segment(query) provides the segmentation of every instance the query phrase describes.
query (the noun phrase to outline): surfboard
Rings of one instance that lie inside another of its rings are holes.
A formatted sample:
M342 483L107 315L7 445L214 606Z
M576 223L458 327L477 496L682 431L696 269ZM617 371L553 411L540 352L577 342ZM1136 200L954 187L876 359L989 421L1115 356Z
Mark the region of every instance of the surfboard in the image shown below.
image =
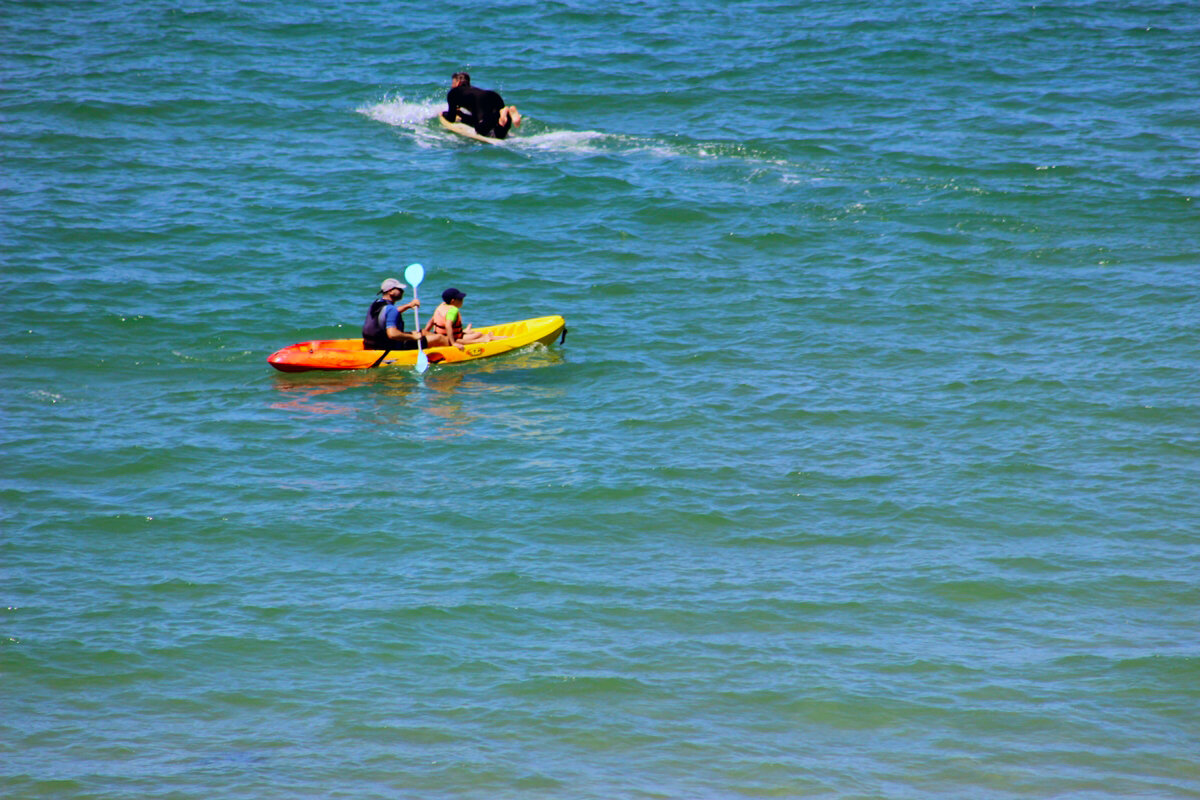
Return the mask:
M479 135L471 126L458 122L448 122L440 113L436 117L443 127L452 132L466 138L485 143L497 145L502 144L502 140Z

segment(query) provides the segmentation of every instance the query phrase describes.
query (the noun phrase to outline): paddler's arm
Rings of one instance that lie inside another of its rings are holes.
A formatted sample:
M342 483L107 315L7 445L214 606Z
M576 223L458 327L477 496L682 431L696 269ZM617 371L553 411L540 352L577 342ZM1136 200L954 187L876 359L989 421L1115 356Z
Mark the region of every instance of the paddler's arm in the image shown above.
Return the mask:
M400 308L398 312L402 313L407 310L411 310L419 307L420 305L419 299L414 299ZM411 333L406 332L402 334L404 338L407 338L415 341L420 339L422 335L422 331L415 331Z
M401 308L397 308L393 306L388 308L387 315L387 323L385 329L385 333L389 340L400 340L408 338L406 333L400 329L400 314Z
M417 340L421 334L420 332L409 332L400 330L399 327L391 326L386 329L389 339L398 340Z
M433 321L431 318L422 329L418 332L418 336L422 336L427 338L432 330L433 326Z

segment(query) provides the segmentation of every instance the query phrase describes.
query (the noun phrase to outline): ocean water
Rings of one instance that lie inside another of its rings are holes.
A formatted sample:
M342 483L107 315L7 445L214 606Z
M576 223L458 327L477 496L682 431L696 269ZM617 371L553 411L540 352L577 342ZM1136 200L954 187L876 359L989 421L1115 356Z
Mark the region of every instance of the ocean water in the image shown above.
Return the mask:
M1200 13L1193 2L669 2L220 3L2 2L0 7L0 795L15 798L1200 798ZM303 339L355 335L379 281L422 262L425 304L451 284L467 292L466 318L482 325L553 313L567 317L566 343L459 367L285 376L265 363L271 351ZM522 109L527 122L500 148L454 139L435 124L452 71L463 69Z

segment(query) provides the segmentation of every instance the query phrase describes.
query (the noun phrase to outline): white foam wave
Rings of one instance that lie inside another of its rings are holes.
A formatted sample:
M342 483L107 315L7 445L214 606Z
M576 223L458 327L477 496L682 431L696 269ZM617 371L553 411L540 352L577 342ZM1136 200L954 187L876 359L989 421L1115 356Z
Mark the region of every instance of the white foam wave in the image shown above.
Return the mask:
M406 131L420 147L432 147L462 144L461 140L434 124L434 119L445 107L441 100L410 101L398 96L358 108L358 112L371 119ZM628 138L595 131L582 131L544 130L536 133L515 132L503 144L511 148L548 152L586 154L611 151L615 149L630 151L653 149L645 143L631 142Z
M794 166L785 160L757 157L751 154L729 152L726 144L695 143L684 145L668 143L652 138L592 131L549 130L527 116L525 129L512 133L503 146L519 151L582 155L605 153L641 154L664 159L733 159L756 165L763 164L785 171ZM398 95L360 108L356 110L371 119L402 130L419 146L426 148L462 146L462 140L435 124L434 119L444 108L444 101L436 99L410 101Z
M442 104L437 102L410 102L398 97L392 99L388 99L376 104L360 108L359 112L375 120L396 126L403 126L422 125L426 123L442 110Z
M602 143L612 137L602 133L593 131L546 131L538 133L509 136L513 143L526 148L545 151L580 153L593 153L605 150Z
M357 111L371 119L409 132L417 144L423 147L432 147L446 141L447 136L444 131L434 129L429 123L444 109L444 101L408 101L401 97L393 97L371 105L360 107Z

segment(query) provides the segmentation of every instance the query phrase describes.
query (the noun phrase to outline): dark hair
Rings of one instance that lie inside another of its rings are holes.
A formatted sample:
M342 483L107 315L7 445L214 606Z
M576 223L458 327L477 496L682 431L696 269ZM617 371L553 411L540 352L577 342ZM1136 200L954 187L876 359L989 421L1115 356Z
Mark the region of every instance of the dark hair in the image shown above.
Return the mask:
M452 75L452 81L460 80L463 85L470 85L470 77L469 73L463 72L457 72Z

